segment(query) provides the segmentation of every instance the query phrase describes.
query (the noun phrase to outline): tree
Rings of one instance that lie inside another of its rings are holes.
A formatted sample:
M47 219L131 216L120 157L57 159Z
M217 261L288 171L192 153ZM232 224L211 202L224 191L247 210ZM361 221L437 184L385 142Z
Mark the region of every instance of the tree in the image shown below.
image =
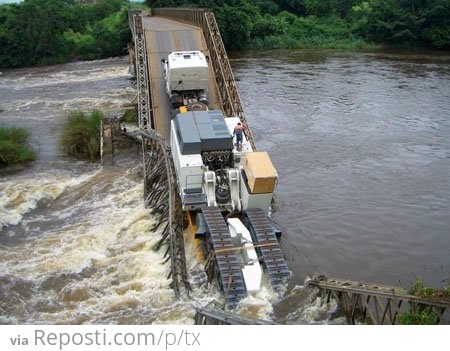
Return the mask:
M226 5L216 9L215 14L224 44L227 49L236 49L244 46L250 37L251 25L251 20L248 13L238 8L232 7Z
M128 23L127 11L123 10L123 11L115 13L96 23L92 31L92 35L96 40L98 49L101 57L116 56L125 54L127 49L127 44L131 35Z
M426 21L422 33L423 38L433 45L435 47L439 49L450 49L450 0L431 0L425 12Z
M269 0L256 0L254 4L260 8L262 13L266 14L275 15L279 13L280 11L280 6L273 1Z
M278 0L276 1L275 1L280 7L283 10L294 13L298 15L302 15L306 14L306 9L304 4L306 0Z
M401 8L396 0L371 0L371 7L372 9L369 15L367 23L367 31L370 38L377 42L382 42L392 44L400 44L405 42L410 43L417 39L416 29L411 26L411 22L415 21L406 11Z
M314 15L318 17L325 17L337 12L339 5L340 0L304 0L304 5L308 14L310 15Z
M81 59L90 59L125 54L128 40L131 36L128 26L128 19L124 5L128 2L124 0L101 0L89 5L79 4L73 0L27 0L16 5L0 5L0 67L14 67L65 62L72 58Z

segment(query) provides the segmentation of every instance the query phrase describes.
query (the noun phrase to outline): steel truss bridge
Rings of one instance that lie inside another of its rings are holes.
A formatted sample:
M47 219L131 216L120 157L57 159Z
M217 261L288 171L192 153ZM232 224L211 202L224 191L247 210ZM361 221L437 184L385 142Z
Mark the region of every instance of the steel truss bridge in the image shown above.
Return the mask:
M164 8L152 10L152 15L146 15L139 11L129 11L129 21L133 36L134 48L130 47L130 51L133 55L137 82L137 92L139 132L142 143L144 171L144 198L146 204L154 214L159 214L159 221L154 228L163 228L161 239L156 248L165 248L165 256L171 267L169 279L177 297L191 290L188 280L183 234L183 219L170 147L168 142L170 131L170 114L168 98L165 92L163 68L161 62L172 51L200 50L210 57L209 99L211 108L222 110L225 117L240 117L246 129L246 135L255 151L256 145L241 103L236 84L214 15L210 10L201 9ZM426 309L435 312L442 324L449 323L450 302L448 298L439 300L413 296L401 288L316 276L307 283L309 287L316 288L325 300L336 299L348 323L395 324L399 313L405 310L417 311ZM218 305L213 303L197 310L195 324L271 324L270 322L253 319L247 319L225 311Z

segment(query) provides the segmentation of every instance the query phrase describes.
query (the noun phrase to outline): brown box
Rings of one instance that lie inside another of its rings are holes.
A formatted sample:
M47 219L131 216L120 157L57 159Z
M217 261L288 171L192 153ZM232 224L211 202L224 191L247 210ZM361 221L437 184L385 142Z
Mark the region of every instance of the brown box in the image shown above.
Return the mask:
M277 172L270 159L269 155L265 152L251 152L246 154L246 158L244 164L244 170L247 177L248 181L249 188L251 193L272 193L275 189L276 184L277 180Z

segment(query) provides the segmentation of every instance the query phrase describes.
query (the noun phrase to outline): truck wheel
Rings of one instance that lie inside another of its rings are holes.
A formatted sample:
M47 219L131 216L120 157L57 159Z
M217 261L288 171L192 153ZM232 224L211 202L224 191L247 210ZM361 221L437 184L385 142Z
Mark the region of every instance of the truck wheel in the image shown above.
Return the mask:
M205 111L207 110L207 106L205 104L198 102L194 102L188 105L188 111Z

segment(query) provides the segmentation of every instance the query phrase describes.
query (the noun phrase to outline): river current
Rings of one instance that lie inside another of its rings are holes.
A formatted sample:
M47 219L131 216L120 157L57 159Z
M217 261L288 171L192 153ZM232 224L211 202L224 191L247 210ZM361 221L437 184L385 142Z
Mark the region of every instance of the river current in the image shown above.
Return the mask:
M273 217L285 227L285 244L292 268L297 278L316 272L338 277L408 287L417 277L432 286L439 287L450 283L450 56L446 54L392 52L372 53L324 51L282 51L238 55L232 60L243 100L261 148L269 150L280 175L278 194L280 209Z
M434 286L449 284L450 266L450 56L441 54L359 53L328 51L271 51L229 54L243 103L259 149L268 151L279 173L277 209L272 216L284 231L282 242L293 277L286 297L280 300L269 288L244 300L239 310L245 315L289 323L326 323L335 306L319 307L308 302L300 287L307 275L319 273L338 277L406 287L417 277ZM176 301L166 278L169 272L161 253L151 250L160 233L151 231L154 220L143 205L140 156L132 152L117 158L114 166L102 168L98 165L67 159L58 150L58 140L67 112L76 109L100 108L117 117L135 95L126 57L107 60L3 71L0 77L0 123L28 127L32 132L32 141L40 157L32 165L5 170L0 177L0 323L127 323L191 323L195 308L221 296L214 288L207 285L199 264L192 258L188 263L194 289L191 297ZM194 248L188 245L188 257L193 257Z

